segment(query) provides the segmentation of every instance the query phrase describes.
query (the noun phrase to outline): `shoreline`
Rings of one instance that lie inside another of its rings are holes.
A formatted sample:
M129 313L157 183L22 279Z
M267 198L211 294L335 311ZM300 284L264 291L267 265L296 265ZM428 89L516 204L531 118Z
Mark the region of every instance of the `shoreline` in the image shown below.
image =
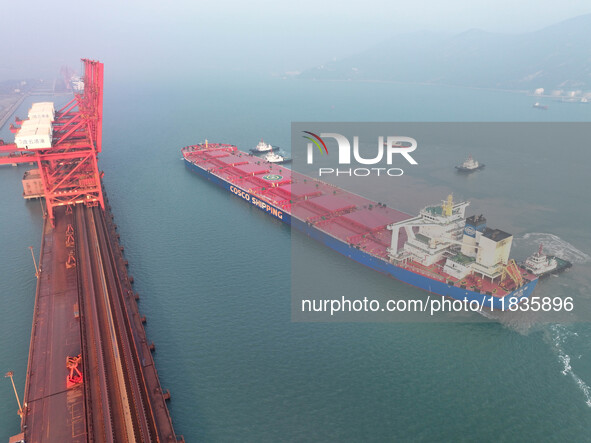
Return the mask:
M2 129L10 118L11 118L20 106L24 101L24 100L31 94L27 92L20 96L20 98L7 109L2 117L0 117L0 129Z
M506 89L490 87L484 87L460 85L441 83L417 82L409 82L393 80L365 79L333 79L328 78L324 79L312 78L302 78L298 76L276 76L284 80L294 79L295 80L301 80L317 82L352 83L369 83L388 84L411 85L464 89L479 90L483 91L498 92L516 94L521 94L533 97L554 99L554 101L580 103L583 96L578 96L572 97L564 95L559 96L547 94L536 95L532 90L518 89Z
M463 89L481 90L485 91L498 92L522 94L532 94L530 90L512 89L506 89L487 87L483 87L459 85L440 83L418 82L409 82L393 80L365 79L335 79L301 78L297 76L286 76L282 77L278 77L286 80L291 79L318 82L355 83L375 83L388 84L411 85L416 85L436 87L454 88Z
M16 112L25 99L32 96L50 96L52 97L71 94L71 91L60 93L62 92L44 91L28 91L19 96L21 97L7 109L4 111L4 115L0 116L0 131L8 121Z

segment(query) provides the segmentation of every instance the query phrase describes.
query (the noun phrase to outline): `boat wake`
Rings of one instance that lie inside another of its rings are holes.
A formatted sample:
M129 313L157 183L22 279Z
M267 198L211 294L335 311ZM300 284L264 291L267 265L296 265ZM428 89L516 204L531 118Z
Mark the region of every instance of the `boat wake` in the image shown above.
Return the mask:
M520 238L516 238L517 243L522 243L526 246L528 250L535 250L542 242L544 250L544 253L554 255L569 261L572 263L581 264L591 261L591 256L578 249L571 244L563 240L559 237L553 234L547 233L529 233Z
M576 359L581 359L583 355L578 355L578 350L587 350L587 345L580 342L587 336L589 329L581 330L583 337L579 337L576 327L556 322L556 317L552 318L542 312L507 312L483 312L482 315L489 319L497 321L507 328L522 335L526 335L541 330L544 334L545 338L562 367L561 374L571 379L582 393L586 405L591 408L591 386L576 373L572 365L576 363ZM573 246L556 235L548 233L529 233L515 240L521 250L535 251L541 242L543 245L544 253L554 255L577 264L583 264L591 262L591 256Z
M563 365L563 370L561 371L564 376L570 376L584 395L588 407L591 407L591 388L579 375L575 373L571 365L571 357L564 349L566 342L572 337L577 337L579 333L569 330L566 326L559 324L555 324L550 326L548 331L552 346L559 360Z

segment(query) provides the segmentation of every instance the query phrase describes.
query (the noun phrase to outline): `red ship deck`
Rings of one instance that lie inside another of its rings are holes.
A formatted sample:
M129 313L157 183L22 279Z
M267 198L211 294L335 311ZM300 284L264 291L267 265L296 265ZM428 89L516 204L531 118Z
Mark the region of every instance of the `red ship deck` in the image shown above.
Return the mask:
M261 200L267 202L331 235L368 253L387 261L389 260L387 249L390 247L391 232L386 228L390 224L412 218L413 216L370 200L335 186L291 170L283 166L266 162L262 158L241 151L233 145L217 144L197 145L184 148L183 155L187 160L254 195ZM504 288L495 282L471 275L459 281L442 270L445 260L428 267L415 262L410 262L403 266L412 271L440 281L451 281L482 292L489 292L500 298L515 289L514 283L508 278L504 283ZM407 236L404 230L400 230L398 248L402 247L406 241ZM532 280L536 277L524 270L520 270L525 280Z

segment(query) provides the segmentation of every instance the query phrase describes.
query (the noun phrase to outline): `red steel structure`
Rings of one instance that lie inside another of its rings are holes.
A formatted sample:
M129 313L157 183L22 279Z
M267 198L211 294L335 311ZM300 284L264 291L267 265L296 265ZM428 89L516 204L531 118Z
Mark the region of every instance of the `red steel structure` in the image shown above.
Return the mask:
M72 89L71 83L70 81L75 74L73 70L73 69L68 66L65 65L60 68L60 73L62 77L62 81L64 82L64 88L68 91Z
M99 205L104 208L104 200L100 180L103 174L98 170L97 157L102 147L103 77L103 63L82 58L84 65L84 89L82 93L77 92L72 99L56 113L53 125L53 140L51 149L22 149L13 144L5 144L0 142L0 164L8 164L36 162L40 171L49 219L53 225L55 207L83 203L89 206Z
M74 386L83 382L83 375L78 366L81 365L82 357L81 353L76 357L67 357L66 362L66 367L69 372L66 378L66 388L68 389Z

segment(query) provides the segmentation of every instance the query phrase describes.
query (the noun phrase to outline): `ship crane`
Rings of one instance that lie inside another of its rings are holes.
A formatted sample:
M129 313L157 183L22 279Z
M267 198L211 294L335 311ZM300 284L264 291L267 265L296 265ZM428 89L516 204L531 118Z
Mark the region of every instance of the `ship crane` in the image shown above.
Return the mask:
M521 287L524 283L522 275L517 264L514 259L511 259L507 265L503 269L502 277L501 278L501 282L505 280L508 275L517 287Z
M470 202L465 201L454 203L452 193L440 205L441 214L436 214L428 211L431 209L428 207L422 210L420 214L416 217L388 225L387 229L392 231L391 245L389 252L391 257L397 253L398 249L398 240L400 228L404 228L409 239L415 239L416 237L413 228L447 228L458 229L463 226L465 215L465 211ZM435 234L429 235L432 238L442 236Z
M479 245L477 244L471 244L458 240L453 239L448 237L436 237L432 238L437 242L446 243L452 243L458 245L464 246L476 249L478 249Z
M30 116L29 120L16 120L17 127L11 127L11 131L17 130L14 144L0 144L0 164L29 163L35 162L39 170L49 221L53 226L55 208L82 203L90 206L99 205L104 209L104 198L101 185L102 174L98 168L97 158L102 149L103 63L83 58L84 68L84 91L75 93L73 98L57 112L53 113L53 103L51 107L53 117L34 129L36 135L40 128L44 131L43 138L34 136L27 138L36 119ZM28 123L30 129L22 129Z

